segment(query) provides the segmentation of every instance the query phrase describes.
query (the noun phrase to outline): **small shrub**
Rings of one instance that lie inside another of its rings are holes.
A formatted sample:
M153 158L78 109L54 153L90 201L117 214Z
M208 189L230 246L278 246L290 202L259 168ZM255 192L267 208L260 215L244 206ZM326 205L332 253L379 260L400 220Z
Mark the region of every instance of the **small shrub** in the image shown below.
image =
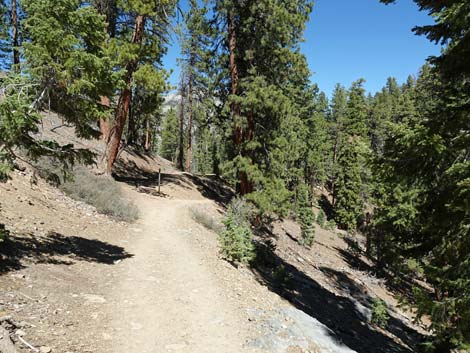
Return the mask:
M287 271L286 267L282 264L278 266L272 271L272 276L274 280L277 284L281 286L285 286L291 279L292 278L292 274Z
M138 217L138 209L133 203L123 198L121 190L118 184L113 179L105 177L95 176L88 170L84 168L79 168L73 171L73 177L65 181L59 188L72 198L85 202L95 207L97 211L103 214L108 215L118 220L129 222L135 221Z
M237 198L232 201L228 208L226 217L223 222L225 226L225 230L221 231L219 235L219 241L220 251L223 257L232 262L247 264L251 262L255 257L255 247L253 243L253 236L248 219L249 218L248 207L245 201Z
M335 221L334 220L330 220L326 223L325 228L326 230L333 231L337 228L337 225Z
M302 245L309 247L313 244L315 236L314 215L311 207L309 201L308 189L304 184L299 188L298 199L298 220L301 227Z
M362 250L360 245L356 238L352 237L348 234L345 238L346 241L348 245L348 251L352 254L357 257L361 255L362 254Z
M245 223L251 223L256 213L256 211L253 205L244 199L240 197L234 197L231 201L228 207L228 212L233 215L238 224Z
M372 313L371 322L372 324L382 328L386 327L388 323L389 319L389 315L387 311L386 303L381 299L376 297L373 301L372 308Z
M192 218L198 223L200 224L206 228L213 231L217 233L219 233L223 230L221 224L217 222L214 218L203 211L195 208L191 208L190 210Z
M320 224L320 227L325 228L326 222L326 215L325 213L321 208L317 215L316 221L319 226Z

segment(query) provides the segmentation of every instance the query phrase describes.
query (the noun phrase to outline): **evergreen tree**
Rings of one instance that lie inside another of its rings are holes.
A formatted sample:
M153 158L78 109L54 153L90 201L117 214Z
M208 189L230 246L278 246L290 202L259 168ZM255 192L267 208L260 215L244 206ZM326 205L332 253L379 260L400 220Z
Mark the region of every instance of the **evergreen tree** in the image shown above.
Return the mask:
M368 186L369 173L366 163L366 158L368 153L367 146L367 125L368 109L365 91L362 86L364 81L362 79L353 83L349 91L344 115L341 124L338 158L336 166L335 186L333 196L334 200L333 203L336 223L344 229L351 231L355 231L363 212L365 196L369 193Z
M178 138L179 132L179 120L176 113L175 109L171 108L166 114L163 120L163 125L161 135L161 144L159 154L164 158L173 162L177 162L176 161L177 152L179 144Z
M316 109L312 112L312 116L306 121L307 128L305 141L307 153L306 158L306 166L305 175L312 193L314 187L323 186L326 182L328 178L328 171L331 164L331 154L332 150L331 139L329 135L329 128L327 120L328 108L328 100L325 94L322 92L316 98L314 104Z
M113 87L111 68L109 64L109 59L103 49L106 38L105 25L103 19L94 8L81 1L76 0L40 1L25 0L22 4L27 15L23 25L28 41L23 44L24 54L29 74L38 90L38 98L35 104L37 108L48 108L62 115L66 121L74 125L77 133L80 137L91 137L97 134L90 123L95 123L104 112L104 108L100 103L100 98L103 94L111 91Z
M117 105L115 110L113 124L110 134L106 153L108 171L111 171L121 145L121 140L130 112L133 94L138 90L141 100L150 96L150 101L144 104L151 104L163 101L153 98L166 91L166 74L161 67L161 60L166 51L166 45L169 22L168 14L172 15L175 4L173 0L133 0L131 1L117 2L117 24L115 37L111 38L107 47L108 51L113 58L114 76L118 76L119 80L117 86L119 90ZM132 135L136 128L136 120L131 120L128 129Z
M61 115L65 121L75 126L78 135L82 137L92 137L94 133L91 123L96 122L103 112L99 99L101 94L110 90L110 83L106 78L110 72L107 58L102 49L105 38L105 25L101 16L85 2L72 0L50 1L33 1L23 0L22 5L24 20L22 24L23 33L28 39L21 48L14 47L14 39L10 44L10 52L14 54L15 49L23 51L25 60L21 68L26 73L21 75L12 73L2 80L2 90L4 97L1 102L0 139L0 170L4 177L12 165L16 147L22 147L30 157L34 159L42 155L49 155L62 161L66 168L77 161L92 162L92 155L89 151L76 149L71 145L61 146L56 142L34 139L33 135L38 129L37 125L40 121L39 111L47 106ZM13 63L18 61L13 54Z
M413 258L422 263L427 282L434 287L434 296L430 297L427 292L417 291L418 316L429 315L436 338L433 347L436 352L450 352L454 347L470 348L470 263L469 259L470 247L469 225L470 173L468 119L470 112L468 102L470 98L470 67L468 59L470 52L469 32L470 28L470 3L464 0L456 1L416 0L421 9L429 11L436 20L436 24L415 28L415 33L426 35L430 40L447 44L439 57L431 58L431 67L424 67L416 87L416 103L419 119L413 117L398 124L389 137L385 157L381 159L384 185L398 192L379 208L378 229L387 237L392 237L400 255L406 258Z
M263 213L281 212L285 214L293 186L298 184L303 172L302 161L304 155L301 134L304 127L303 119L305 112L300 103L304 102L309 89L308 78L309 74L305 58L299 51L299 43L311 10L311 1L302 1L294 3L273 1L241 1L216 1L214 12L222 24L218 31L225 40L226 47L219 53L226 59L225 63L227 70L223 71L224 81L229 84L220 93L220 99L224 104L224 111L227 124L232 127L233 147L228 147L229 161L225 166L227 173L238 181L238 191L257 203Z
M311 206L308 188L305 184L301 184L298 189L298 195L297 200L298 206L298 220L301 226L301 230L302 244L308 247L312 246L314 241L315 235L315 224L314 226L315 218Z
M210 60L211 30L210 25L206 19L208 10L206 6L200 7L197 0L190 0L188 13L185 16L184 27L180 36L180 45L182 49L182 56L180 63L182 70L185 71L185 81L184 83L186 95L186 107L185 111L187 115L186 138L186 157L185 170L190 173L193 169L192 164L194 158L193 145L195 138L194 131L200 120L205 120L204 116L207 110L201 109L208 100L214 98L209 96L210 84Z
M330 129L333 141L332 156L331 168L329 174L331 182L331 192L334 196L335 192L336 180L336 175L339 171L337 161L343 135L343 126L346 113L347 97L347 92L345 88L338 84L335 87L332 97L330 108L329 120L330 124ZM333 205L335 203L333 198Z
M363 211L363 200L361 194L362 185L361 172L359 161L359 137L355 136L349 136L348 140L343 144L338 157L339 170L336 176L336 184L334 197L335 201L334 208L335 213L334 216L336 223L343 229L354 232L357 227L359 219Z

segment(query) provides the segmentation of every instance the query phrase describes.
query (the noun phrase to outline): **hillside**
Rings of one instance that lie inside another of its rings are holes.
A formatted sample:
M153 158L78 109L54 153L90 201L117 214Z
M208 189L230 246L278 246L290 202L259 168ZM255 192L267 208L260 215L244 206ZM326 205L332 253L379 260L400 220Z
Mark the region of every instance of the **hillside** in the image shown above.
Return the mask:
M201 213L214 224L219 224L232 193L221 181L179 172L167 161L126 151L122 154L115 176L125 198L134 202L140 211L140 217L134 224L119 222L99 213L91 206L73 200L40 178L36 181L33 171L25 165L25 171L15 171L8 182L0 185L0 223L5 223L10 235L0 249L0 318L18 352L30 352L27 343L43 352L107 353L134 352L313 352L317 353L338 352L412 352L424 332L412 324L408 314L402 311L385 281L373 276L370 266L364 258L352 255L346 238L338 232L324 230L317 226L314 246L309 250L299 244L300 228L293 220L277 221L269 230L259 231L257 242L271 245L254 268L236 267L220 258L216 233L196 221ZM59 126L57 117L47 116L44 121L42 134L62 142L72 142L99 151L100 145L76 139L71 128ZM370 325L374 297L384 299L391 317L385 329ZM155 194L159 168L163 171L161 194ZM4 332L0 348L9 353Z

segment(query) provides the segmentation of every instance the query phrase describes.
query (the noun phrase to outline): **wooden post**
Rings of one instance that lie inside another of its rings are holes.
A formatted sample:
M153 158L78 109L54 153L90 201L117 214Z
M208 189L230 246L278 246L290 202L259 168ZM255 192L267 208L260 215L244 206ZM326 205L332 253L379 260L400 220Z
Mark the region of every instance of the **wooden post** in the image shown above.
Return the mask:
M158 181L158 194L162 193L161 192L161 168L159 168Z

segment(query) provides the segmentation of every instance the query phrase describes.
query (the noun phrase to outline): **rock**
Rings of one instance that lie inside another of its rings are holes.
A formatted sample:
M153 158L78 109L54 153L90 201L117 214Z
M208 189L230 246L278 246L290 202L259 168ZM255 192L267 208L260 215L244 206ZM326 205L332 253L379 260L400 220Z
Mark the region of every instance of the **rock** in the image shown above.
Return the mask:
M52 351L51 347L46 346L42 346L39 348L39 352L42 353L48 353L52 352Z

